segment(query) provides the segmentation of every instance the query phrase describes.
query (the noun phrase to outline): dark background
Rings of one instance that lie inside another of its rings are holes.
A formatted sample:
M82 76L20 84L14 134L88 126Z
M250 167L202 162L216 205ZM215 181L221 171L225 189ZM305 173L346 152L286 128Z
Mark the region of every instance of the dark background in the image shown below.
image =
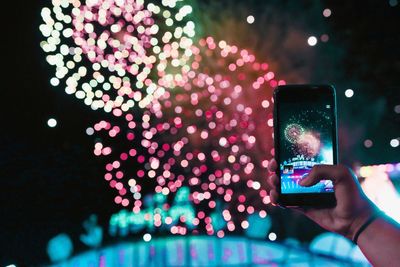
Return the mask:
M85 134L85 129L100 117L77 100L65 95L60 89L49 86L49 77L52 71L45 61L43 51L39 48L40 34L38 28L41 21L40 10L48 1L15 1L3 6L2 54L1 58L2 70L0 135L0 265L15 263L25 265L37 264L48 261L45 251L47 240L62 231L73 237L75 252L83 248L76 240L82 232L81 222L93 212L99 215L100 223L106 226L109 215L119 209L112 202L114 196L110 189L103 184L101 165L92 154L93 140ZM400 147L392 148L389 144L390 140L400 136L400 114L394 112L394 107L400 104L400 37L399 33L400 17L400 4L395 5L397 1L327 1L300 1L294 7L300 14L316 4L323 8L313 16L322 16L322 9L328 7L334 12L327 20L331 46L340 48L341 53L338 72L341 78L337 85L338 92L340 136L340 152L343 161L348 164L375 164L400 161ZM249 8L257 18L269 4L289 6L291 1L225 1ZM343 97L346 86L355 90L355 96L350 99ZM50 129L46 121L51 117L57 118L58 126ZM367 149L363 144L365 139L371 139L374 145ZM274 220L275 224L284 218L279 215ZM307 240L308 236L298 237ZM202 5L207 6L207 0Z

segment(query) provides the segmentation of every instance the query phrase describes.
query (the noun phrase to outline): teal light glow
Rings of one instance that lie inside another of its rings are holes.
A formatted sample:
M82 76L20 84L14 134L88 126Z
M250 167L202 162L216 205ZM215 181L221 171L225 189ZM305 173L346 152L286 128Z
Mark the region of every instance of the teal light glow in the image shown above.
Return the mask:
M177 192L172 206L168 208L168 204L166 196L160 193L148 197L145 201L147 208L143 209L136 213L125 210L123 210L111 216L109 224L109 229L110 235L114 236L118 235L125 236L131 233L136 233L145 229L151 232L155 231L157 226L160 229L172 230L173 226L180 225L184 228L192 229L195 228L194 220L196 219L195 210L192 203L189 199L190 191L188 187L182 187Z
M70 257L73 251L73 245L71 239L67 234L63 233L62 233L58 235L49 240L47 247L47 252L49 257L52 262L55 262L65 260Z
M257 214L252 214L247 219L251 227L247 228L246 231L246 236L253 238L259 238L261 239L266 238L269 231L272 225L271 217L267 216L263 218Z
M151 239L149 242L144 241L138 242L123 242L112 246L83 253L65 262L53 265L58 267L87 266L141 266L145 267L152 266L261 266L286 266L289 262L291 266L367 266L363 260L355 257L351 258L343 258L334 256L317 254L305 248L287 245L279 243L241 237L228 237L221 239L210 236L199 236L195 237L183 236L178 237L160 238ZM350 243L354 250L358 248Z
M83 226L86 232L86 233L80 235L80 240L86 245L90 247L96 247L100 246L103 238L103 228L98 225L97 224L97 216L93 213L85 222L84 220Z

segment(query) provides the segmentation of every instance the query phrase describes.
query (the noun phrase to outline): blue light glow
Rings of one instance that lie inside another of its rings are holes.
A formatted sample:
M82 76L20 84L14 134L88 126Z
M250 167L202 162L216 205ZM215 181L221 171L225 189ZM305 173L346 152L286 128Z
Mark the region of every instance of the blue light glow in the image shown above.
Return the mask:
M360 264L357 257L353 263L350 259L336 259L331 257L313 253L312 251L302 248L285 245L275 242L268 242L264 240L258 240L241 237L226 237L222 239L211 236L199 236L195 237L183 236L165 238L151 239L151 242L125 242L112 246L98 250L90 251L76 256L68 261L58 264L53 265L54 267L91 266L160 266L277 266L282 266L289 262L291 266L347 266L353 264ZM314 265L317 261L318 265Z
M47 248L47 252L49 257L52 262L55 262L65 260L72 254L73 250L73 245L71 239L67 234L63 233L60 234L52 238L48 243Z

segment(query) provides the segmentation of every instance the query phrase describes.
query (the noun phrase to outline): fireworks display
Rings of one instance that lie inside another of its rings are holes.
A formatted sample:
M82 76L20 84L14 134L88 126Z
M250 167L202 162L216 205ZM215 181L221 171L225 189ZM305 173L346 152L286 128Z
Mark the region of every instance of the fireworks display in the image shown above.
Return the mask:
M283 118L288 122L284 128L283 145L286 146L287 151L291 151L290 154L297 155L301 155L310 159L317 157L320 153L325 159L331 159L332 157L328 155L327 150L332 147L332 142L330 139L330 131L325 129L330 129L331 125L330 117L329 113L322 110L308 108L304 106L302 111L295 114L290 114L287 118Z
M202 224L210 235L214 233L213 225L208 214L220 204L223 208L222 215L230 232L237 227L248 228L247 215L258 211L263 217L267 213L260 207L270 202L265 190L266 166L272 154L272 143L271 84L277 83L266 63L256 62L254 56L245 50L240 51L234 46L229 46L222 41L217 46L212 37L199 40L199 46L192 47L195 60L191 66L197 70L188 73L188 79L184 87L175 87L173 91L167 92L139 116L127 113L124 120L113 125L105 120L94 125L94 130L103 134L96 144L94 153L112 159L107 164L105 178L118 192L115 202L124 206L133 206L133 212L139 212L143 204L140 196L155 192L167 195L176 192L182 185L189 185L191 189L191 199L198 208L194 224ZM207 60L219 62L217 66L209 67ZM153 186L142 186L142 179ZM227 49L233 49L226 56L222 56ZM224 65L231 66L224 71L220 71ZM219 235L223 237L223 230L219 230ZM115 138L110 140L107 135Z
M298 153L307 157L314 157L318 154L320 150L321 144L320 138L318 133L314 133L310 131L305 131L303 127L298 124L294 123L287 126L284 131L286 140L293 144Z
M117 193L114 202L137 213L145 208L144 196L158 194L171 200L180 187L186 186L190 188L189 200L196 206L196 217L191 219L193 224L207 233L223 237L226 231L249 228L247 216L256 213L262 217L266 217L265 204L270 203L265 188L268 161L273 155L272 88L286 82L277 79L275 74L266 62L259 62L251 52L212 37L197 38L194 31L195 23L188 18L193 8L182 1L162 1L161 5L130 0L113 1L91 0L84 1L53 1L53 9L45 8L41 12L45 23L39 28L46 39L40 44L47 55L48 64L56 66L56 75L51 80L51 85L63 87L68 94L73 94L94 110L101 109L114 115L113 119L103 120L88 128L87 134L96 136L94 154L106 158L104 179ZM154 214L147 214L157 227L171 223L171 218L160 216L161 212L154 209ZM216 227L215 211L219 213L226 227ZM302 130L294 127L290 137ZM169 210L171 205L165 204L162 209ZM188 218L181 217L182 224Z
M307 157L314 157L319 153L321 145L321 143L320 139L317 134L309 132L306 133L300 136L297 142L298 150L301 155L305 155Z
M285 129L284 131L285 137L290 143L295 143L304 132L304 130L300 125L296 124L289 124Z
M53 86L62 86L67 94L73 94L93 109L102 109L115 115L120 116L138 103L142 108L164 93L166 88L171 88L182 81L181 72L188 69L188 62L191 56L190 51L194 34L194 23L188 17L192 11L191 6L182 4L182 1L162 1L162 6L151 3L146 4L141 0L136 1L130 0L115 1L97 0L78 1L66 0L53 0L51 8L44 7L41 13L44 23L40 26L40 30L45 38L40 45L47 54L46 61L56 68L55 76L50 81Z

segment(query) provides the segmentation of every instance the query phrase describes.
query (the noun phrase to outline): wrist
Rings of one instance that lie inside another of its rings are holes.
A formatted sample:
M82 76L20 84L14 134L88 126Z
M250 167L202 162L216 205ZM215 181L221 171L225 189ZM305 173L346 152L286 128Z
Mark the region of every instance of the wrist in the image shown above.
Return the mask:
M372 208L368 208L358 213L350 225L347 232L344 236L353 241L354 241L355 237L359 235L361 233L357 233L361 230L364 230L363 227L368 226L364 224L369 224L377 215L377 211L376 211Z
M370 225L371 224L378 218L378 213L374 213L369 217L367 221L365 221L355 233L352 240L354 244L358 245L358 240L360 235L365 231L367 231L367 229Z

